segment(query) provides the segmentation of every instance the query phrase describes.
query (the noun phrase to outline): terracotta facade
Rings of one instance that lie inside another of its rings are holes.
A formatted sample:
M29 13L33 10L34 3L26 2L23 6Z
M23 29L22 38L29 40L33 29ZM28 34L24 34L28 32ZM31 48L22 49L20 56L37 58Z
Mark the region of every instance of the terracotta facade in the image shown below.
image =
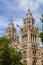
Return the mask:
M7 29L7 28L5 36L6 36L6 38L8 38L8 39L12 38L14 40L13 43L10 45L15 48L16 50L21 50L22 53L22 61L24 64L27 64L27 65L43 65L43 48L39 46L39 38L38 38L39 30L38 27L35 25L35 21L31 13L30 9L28 9L25 17L23 21L24 23L23 23L23 26L20 28L20 35L18 40L18 37L16 32L16 29L15 28L12 20L10 22ZM19 41L18 41L19 40Z

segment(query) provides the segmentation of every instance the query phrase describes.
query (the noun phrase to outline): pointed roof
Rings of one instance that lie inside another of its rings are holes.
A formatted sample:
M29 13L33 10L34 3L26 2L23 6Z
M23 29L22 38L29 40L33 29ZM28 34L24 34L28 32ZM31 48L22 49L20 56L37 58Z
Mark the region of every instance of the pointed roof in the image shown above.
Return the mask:
M27 19L33 19L33 17L30 9L28 9L25 17Z
M28 8L26 15L32 15L31 12L32 11Z
M13 27L14 29L14 26L12 16L11 17L8 27Z
M29 5L29 0L28 1L28 9L26 13L25 19L33 19L33 18Z
M30 8L28 6L28 9L26 13L26 15L24 19L25 22L25 19L28 20L26 19L30 20L34 20L34 19L31 12Z

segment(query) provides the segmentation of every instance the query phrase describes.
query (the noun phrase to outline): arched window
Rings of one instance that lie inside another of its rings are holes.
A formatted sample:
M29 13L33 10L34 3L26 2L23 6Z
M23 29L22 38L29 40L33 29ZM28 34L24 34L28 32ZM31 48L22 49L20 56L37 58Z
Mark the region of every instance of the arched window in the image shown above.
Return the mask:
M36 65L36 61L34 60L32 65Z
M33 55L36 55L36 50L34 49L33 51Z
M33 35L33 42L34 40L34 33Z
M30 21L28 21L28 25L30 25Z
M26 65L27 65L27 61L25 60L22 62Z
M31 32L31 42L32 40L32 36L33 36Z
M23 23L26 24L26 22Z
M27 33L23 35L22 34L23 41L26 41L28 38L28 34Z
M24 53L25 54L26 54L26 50L22 52Z
M41 64L43 65L43 63Z
M36 43L36 38L37 36L35 34L35 41Z
M43 65L43 59L41 62L42 64Z

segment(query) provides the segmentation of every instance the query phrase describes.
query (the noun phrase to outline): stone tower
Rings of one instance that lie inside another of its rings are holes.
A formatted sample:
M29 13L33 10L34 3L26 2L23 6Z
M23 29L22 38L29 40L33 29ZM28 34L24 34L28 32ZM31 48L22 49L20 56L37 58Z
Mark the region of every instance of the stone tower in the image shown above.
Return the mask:
M39 44L38 36L37 36L39 32L38 28L39 27L35 26L35 21L31 13L30 9L28 9L25 17L23 21L24 23L23 27L21 27L20 32L20 42L21 46L22 58L22 62L28 65L36 65L37 64L38 65L37 60L38 56L37 58L38 54L36 53L39 51L37 51L39 47L37 46L39 45L38 42Z
M11 18L7 28L6 31L6 35L5 33L6 38L11 39L11 38L15 40L18 40L18 38L15 27L14 26L12 18Z
M10 43L10 47L12 47L18 51L20 50L19 38L16 32L16 28L14 26L12 18L11 19L6 30L6 32L5 36L8 40L9 39L13 40L11 44Z
M30 9L28 7L27 13L26 11L26 15L23 21L23 25L20 29L20 39L18 36L16 32L16 30L14 26L12 18L11 19L7 28L6 31L5 37L9 39L11 38L13 40L10 45L12 47L17 51L21 51L22 53L22 58L21 62L22 62L27 65L43 65L43 47L40 47L39 44L39 40L38 35L39 31L37 26L35 25L35 21L33 17Z

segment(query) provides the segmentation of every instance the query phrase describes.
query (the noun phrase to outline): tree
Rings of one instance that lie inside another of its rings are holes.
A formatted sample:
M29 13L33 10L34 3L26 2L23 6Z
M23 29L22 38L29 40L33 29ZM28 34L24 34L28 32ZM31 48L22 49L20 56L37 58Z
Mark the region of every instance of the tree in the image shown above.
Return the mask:
M8 44L10 43L10 40L9 40L4 37L0 37L0 65L11 65L10 52L9 53L10 49Z
M23 65L20 60L21 60L22 57L21 52L19 52L15 51L12 47L11 50L11 57L12 65Z
M43 15L42 13L41 20L40 18L42 25L42 30L39 35L40 38L43 45Z
M7 39L4 37L0 37L0 65L23 65L21 62L22 55L21 52L18 52L14 50L14 48L9 47L9 45L12 41Z
M42 33L43 31L43 13L41 16L41 20L40 18L42 25Z
M39 36L41 40L41 41L43 45L43 32L40 32Z

